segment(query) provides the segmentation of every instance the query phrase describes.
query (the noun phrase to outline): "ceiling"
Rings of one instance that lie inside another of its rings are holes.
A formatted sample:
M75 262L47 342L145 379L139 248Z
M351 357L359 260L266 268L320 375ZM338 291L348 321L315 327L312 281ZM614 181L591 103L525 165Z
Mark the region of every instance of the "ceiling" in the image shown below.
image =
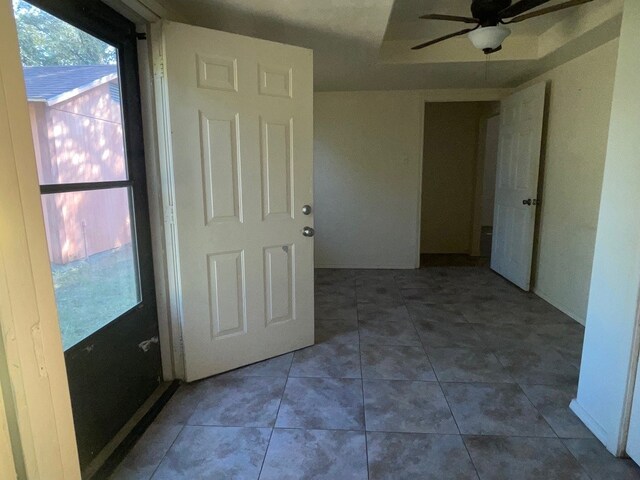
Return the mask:
M341 0L163 0L171 10L180 13L181 19L196 25L314 49L315 87L316 91L349 90L427 89L458 88L512 88L535 74L587 51L619 35L622 0L596 0L591 4L513 25L513 34L505 42L503 51L487 58L483 53L474 49L466 38L462 37L416 52L409 48L416 43L465 28L456 23L419 20L419 16L426 13L442 13L469 16L470 0ZM549 4L561 3L561 0L552 0Z

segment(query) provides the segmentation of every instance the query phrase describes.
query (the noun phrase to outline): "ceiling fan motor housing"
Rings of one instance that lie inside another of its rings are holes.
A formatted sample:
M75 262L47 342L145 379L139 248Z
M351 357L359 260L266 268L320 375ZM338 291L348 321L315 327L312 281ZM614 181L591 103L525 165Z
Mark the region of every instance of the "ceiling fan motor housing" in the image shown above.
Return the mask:
M461 22L467 24L475 24L474 28L467 28L417 45L411 48L417 50L463 35L468 35L475 47L482 50L487 54L499 51L504 40L510 35L511 31L506 25L517 23L533 18L589 3L595 0L567 0L549 7L535 9L551 1L549 0L517 0L514 4L513 0L472 0L471 5L472 18L457 15L435 14L429 14L419 17L422 19Z
M500 22L499 12L512 5L512 0L473 0L471 7L472 16L478 20L482 26L489 26L496 25Z

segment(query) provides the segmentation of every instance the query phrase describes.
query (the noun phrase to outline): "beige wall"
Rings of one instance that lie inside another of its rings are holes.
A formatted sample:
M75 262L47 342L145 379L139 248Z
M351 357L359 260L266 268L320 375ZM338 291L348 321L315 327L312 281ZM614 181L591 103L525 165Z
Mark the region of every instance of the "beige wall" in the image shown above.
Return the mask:
M497 129L499 102L427 102L425 106L421 222L421 253L459 253L479 255L480 232L482 225L492 225L497 149Z
M419 261L419 236L424 133L423 120L425 102L462 102L477 101L490 105L507 94L505 90L482 89L472 90L361 91L357 92L318 92L314 97L314 191L316 236L315 241L315 263L317 267L356 268L415 268Z
M534 263L534 292L582 323L585 321L589 291L610 115L618 42L614 40L527 83L522 87L539 82L550 82L546 144L543 156L542 198L537 253Z
M433 103L427 102L425 106L424 137L424 160L422 182L421 253L469 253L471 246L475 192L479 126L482 113L482 104L477 102L467 102Z
M419 182L422 159L422 104L418 92L351 92L317 93L314 98L314 186L316 235L315 240L315 262L317 267L412 268L416 266L418 231Z
M422 110L428 95L423 91L401 92L326 92L315 95L315 154L316 266L357 267L393 267L410 268L415 264L418 212L414 207L420 198L418 176L420 172L422 137ZM541 81L550 81L547 136L545 140L543 187L539 237L534 268L534 291L579 321L584 322L588 297L609 121L617 47L615 40L548 72L522 86ZM467 92L467 98L449 98L440 93L432 101L476 100Z

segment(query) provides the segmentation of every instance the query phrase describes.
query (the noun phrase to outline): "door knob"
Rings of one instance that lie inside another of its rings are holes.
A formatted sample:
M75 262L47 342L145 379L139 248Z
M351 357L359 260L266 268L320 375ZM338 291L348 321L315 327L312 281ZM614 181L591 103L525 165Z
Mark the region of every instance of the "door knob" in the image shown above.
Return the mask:
M533 202L532 203L532 199L527 199L522 201L523 205L526 205L531 206Z
M303 236L308 237L313 237L315 233L314 229L311 227L306 226L306 227L303 228Z
M312 211L312 209L310 205L304 205L302 208L302 213L305 215L310 215Z

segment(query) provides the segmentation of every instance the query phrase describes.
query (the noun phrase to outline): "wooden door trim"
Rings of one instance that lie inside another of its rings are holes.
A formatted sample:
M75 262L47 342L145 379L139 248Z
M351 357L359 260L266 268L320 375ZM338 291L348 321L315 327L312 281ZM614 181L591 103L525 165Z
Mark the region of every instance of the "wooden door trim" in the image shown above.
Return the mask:
M0 290L0 323L5 361L0 363L2 389L13 405L6 405L8 423L14 423L17 430L10 433L16 470L27 478L53 478L80 479L80 472L64 357L51 276L34 150L16 30L11 2L6 2L0 11L0 42L6 47L0 50L0 105L1 141L0 168L3 172L0 181L0 212L5 228L0 228L0 254L3 259L3 281Z

